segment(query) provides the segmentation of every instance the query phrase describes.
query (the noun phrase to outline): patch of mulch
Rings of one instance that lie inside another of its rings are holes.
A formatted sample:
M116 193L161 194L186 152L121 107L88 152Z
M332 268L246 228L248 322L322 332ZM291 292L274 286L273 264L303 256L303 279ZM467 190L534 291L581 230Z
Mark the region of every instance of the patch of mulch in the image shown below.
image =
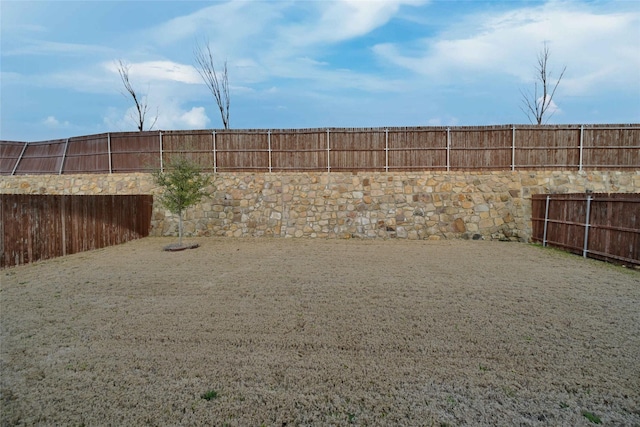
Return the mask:
M181 251L188 249L194 249L199 247L200 245L196 243L194 244L184 244L175 243L165 246L163 250L172 252Z

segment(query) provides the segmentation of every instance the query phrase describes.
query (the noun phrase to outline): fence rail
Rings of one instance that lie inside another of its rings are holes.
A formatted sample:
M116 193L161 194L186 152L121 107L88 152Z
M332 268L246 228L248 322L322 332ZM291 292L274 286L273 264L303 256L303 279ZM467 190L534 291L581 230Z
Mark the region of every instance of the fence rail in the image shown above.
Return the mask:
M0 202L0 268L12 266L109 246L148 236L150 231L152 210L152 195L120 196L16 195L1 194Z
M620 193L616 194L596 193L594 194L575 194L533 195L532 200L532 240L547 246L557 247L584 256L626 264L640 265L640 193Z
M636 169L640 167L640 125L600 125L520 126L455 127L360 128L163 131L110 133L31 143L0 141L0 175L146 172L165 167L172 157L179 154L192 158L207 171L215 172L230 171L330 171L459 170L586 169Z

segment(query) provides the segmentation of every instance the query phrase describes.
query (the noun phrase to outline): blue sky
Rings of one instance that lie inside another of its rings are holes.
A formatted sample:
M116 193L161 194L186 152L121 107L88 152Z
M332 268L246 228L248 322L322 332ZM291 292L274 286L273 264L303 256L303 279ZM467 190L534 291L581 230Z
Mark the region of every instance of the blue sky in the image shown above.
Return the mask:
M206 129L223 127L215 102L195 69L193 49L198 41L208 39L220 66L227 59L231 92L230 124L232 128L379 127L394 126L525 124L530 122L521 109L522 91L533 89L535 58L546 42L549 47L552 78L568 67L556 94L551 124L580 123L640 123L640 1L439 1L429 0L343 1L233 1L207 2L177 1L0 1L0 140L32 141L137 129L131 117L131 100L125 97L115 63L121 59L130 65L130 80L139 94L146 95L152 115L159 115L155 129Z

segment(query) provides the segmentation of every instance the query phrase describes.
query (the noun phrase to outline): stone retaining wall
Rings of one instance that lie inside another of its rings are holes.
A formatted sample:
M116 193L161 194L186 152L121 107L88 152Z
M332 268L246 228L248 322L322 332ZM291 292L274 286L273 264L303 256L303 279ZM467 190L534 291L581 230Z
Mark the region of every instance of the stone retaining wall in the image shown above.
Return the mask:
M519 171L515 172L331 173L223 173L215 174L209 197L186 212L185 235L249 237L261 236L340 238L406 238L411 239L478 238L528 241L531 234L531 195L543 193L612 192L640 192L640 171L621 172L617 171ZM0 193L47 194L159 194L161 190L154 184L150 174L124 174L92 175L41 175L0 177ZM151 235L177 235L177 218L163 208L155 201Z

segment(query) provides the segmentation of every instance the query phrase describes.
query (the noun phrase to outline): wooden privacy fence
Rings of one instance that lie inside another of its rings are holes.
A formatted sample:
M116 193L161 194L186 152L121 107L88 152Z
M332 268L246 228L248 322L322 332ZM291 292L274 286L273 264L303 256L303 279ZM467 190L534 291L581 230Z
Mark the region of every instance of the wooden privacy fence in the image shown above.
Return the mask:
M3 194L0 198L0 235L3 239L0 243L0 268L17 265L104 247L147 236L150 230L153 198L149 195L97 196L41 195L25 195Z
M640 265L640 193L619 194L594 193L596 194L573 194L533 195L532 200L532 219L533 233L532 240L547 246L557 247L584 256L626 264Z
M610 169L640 168L640 125L606 125L518 126L506 125L475 127L410 127L351 129L347 128L268 130L211 130L110 133L31 143L0 141L0 175L146 172L165 167L174 155L183 155L195 160L207 171L215 172L236 171L352 171L441 170Z

